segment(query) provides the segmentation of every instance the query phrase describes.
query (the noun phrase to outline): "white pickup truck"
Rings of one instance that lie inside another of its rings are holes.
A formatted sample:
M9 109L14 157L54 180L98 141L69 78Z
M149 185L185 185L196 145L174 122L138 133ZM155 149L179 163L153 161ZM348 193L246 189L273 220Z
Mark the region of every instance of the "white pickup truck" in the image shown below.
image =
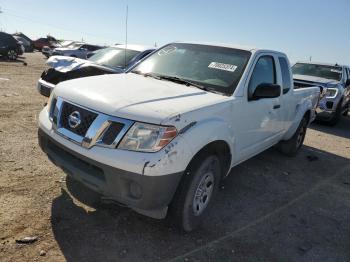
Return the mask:
M232 167L277 144L281 151L294 156L302 145L308 124L314 119L320 90L317 86L294 90L289 62L285 54L273 51L232 46L181 42L169 44L161 48L124 74L96 76L62 82L52 92L48 104L42 111L39 118L39 144L53 162L68 174L88 187L142 214L155 218L164 218L168 213L183 230L190 231L197 227L205 214L218 188L220 180L229 174Z

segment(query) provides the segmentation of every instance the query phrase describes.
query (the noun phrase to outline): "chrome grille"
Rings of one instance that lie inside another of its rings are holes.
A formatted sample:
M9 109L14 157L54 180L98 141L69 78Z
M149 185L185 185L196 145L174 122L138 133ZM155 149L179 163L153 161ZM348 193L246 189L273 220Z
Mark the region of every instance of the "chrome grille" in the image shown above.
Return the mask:
M61 113L61 123L60 123L63 128L65 128L78 135L83 136L87 133L87 131L97 116L97 114L88 110L82 108L74 105L67 102L63 102ZM79 124L76 128L72 128L69 124L69 116L74 112L79 112L81 116L81 124Z
M50 109L50 118L53 124L53 128L56 133L86 148L90 148L96 145L105 147L114 148L118 145L119 142L134 122L126 119L111 116L97 112L64 100L59 97L54 100ZM69 117L78 112L79 114L79 124L73 127L69 121Z

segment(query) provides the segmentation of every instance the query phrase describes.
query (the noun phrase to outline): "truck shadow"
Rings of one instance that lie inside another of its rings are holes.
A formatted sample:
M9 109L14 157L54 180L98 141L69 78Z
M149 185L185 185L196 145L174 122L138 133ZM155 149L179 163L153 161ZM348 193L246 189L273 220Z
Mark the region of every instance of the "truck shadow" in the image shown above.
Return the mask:
M346 116L345 118L344 115L336 126L330 126L325 123L318 121L315 122L311 124L309 128L322 132L337 136L346 138L350 139L350 115Z
M140 215L126 208L110 205L101 205L98 195L68 177L66 187L62 187L62 194L53 200L51 224L54 236L64 256L67 261L143 261L168 260L198 248L233 232L241 232L238 239L225 246L207 248L199 253L201 257L195 261L209 260L226 261L234 259L231 252L235 252L235 258L270 261L283 260L287 254L291 261L297 261L305 257L304 247L317 245L321 248L329 247L329 243L322 239L313 239L318 236L334 236L333 244L339 244L334 252L341 255L345 252L340 243L350 243L350 231L345 219L343 229L337 222L332 227L325 215L314 215L319 209L313 201L299 201L287 208L288 204L306 194L321 181L333 176L340 168L349 164L349 159L305 146L297 157L289 158L282 156L275 149L271 149L234 168L221 188L212 211L204 222L201 228L189 234L178 231L165 220L155 220ZM349 208L338 207L337 211L330 210L332 217L349 218ZM339 187L350 187L345 183L339 182ZM282 207L286 207L282 212L274 213ZM322 207L325 213L331 207ZM308 220L315 217L310 226ZM295 206L303 211L291 209ZM253 225L242 231L249 224Z

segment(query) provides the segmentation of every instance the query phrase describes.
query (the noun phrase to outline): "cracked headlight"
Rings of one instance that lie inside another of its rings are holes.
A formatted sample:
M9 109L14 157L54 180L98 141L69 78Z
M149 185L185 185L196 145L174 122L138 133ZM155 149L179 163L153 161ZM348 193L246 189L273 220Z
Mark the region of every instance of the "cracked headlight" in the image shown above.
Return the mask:
M327 88L325 93L325 97L328 98L334 98L336 97L338 93L338 89L336 88Z
M129 130L123 138L118 147L120 149L136 151L149 152L155 152L160 150L168 144L173 139L177 136L177 129L172 126L161 126L143 123L136 122Z

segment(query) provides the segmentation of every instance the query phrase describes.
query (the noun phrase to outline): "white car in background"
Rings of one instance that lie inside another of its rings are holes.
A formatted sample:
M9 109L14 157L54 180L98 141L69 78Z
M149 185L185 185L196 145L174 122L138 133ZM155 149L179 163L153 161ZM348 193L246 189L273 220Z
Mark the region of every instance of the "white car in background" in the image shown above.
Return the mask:
M66 47L59 47L54 49L52 53L53 56L58 56L56 55L73 57L84 59L86 59L89 52L92 52L105 47L83 43L75 43Z
M62 40L64 41L59 41L59 42L55 44L55 48L52 48L48 46L44 46L41 51L43 55L45 55L48 59L52 54L53 50L56 48L62 47L66 47L73 46L73 44L78 43L80 43L75 41L69 40Z
M53 89L58 83L69 80L79 78L97 75L108 74L115 74L122 73L130 67L141 60L155 50L156 48L142 45L131 45L126 46L122 45L117 45L95 51L96 53L86 60L63 56L53 56L48 59L46 63L50 68L44 71L38 81L38 90L40 94L48 97Z

